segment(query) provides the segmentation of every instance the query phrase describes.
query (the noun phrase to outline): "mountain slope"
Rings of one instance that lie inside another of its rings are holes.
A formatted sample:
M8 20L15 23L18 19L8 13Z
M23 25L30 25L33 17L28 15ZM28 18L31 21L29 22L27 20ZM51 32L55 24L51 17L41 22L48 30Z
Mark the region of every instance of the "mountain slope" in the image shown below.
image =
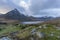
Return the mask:
M58 18L54 18L54 19L43 22L42 24L52 24L58 26L60 26L60 17L56 17Z
M49 17L45 16L47 17L37 17L33 18L34 20L41 21L46 21L51 20L55 17Z
M26 16L22 14L16 9L15 9L11 11L6 14L5 15L6 20L7 19L11 19L23 21L27 21L30 20L29 17Z

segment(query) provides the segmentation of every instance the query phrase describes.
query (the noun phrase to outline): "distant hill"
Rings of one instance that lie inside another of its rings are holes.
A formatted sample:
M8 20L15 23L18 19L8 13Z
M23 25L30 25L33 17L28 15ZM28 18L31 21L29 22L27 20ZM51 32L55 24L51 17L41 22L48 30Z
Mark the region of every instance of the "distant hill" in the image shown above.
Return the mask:
M34 20L39 21L46 21L54 19L54 17L49 17L46 16L42 17L30 17Z
M52 24L58 26L60 26L60 17L58 17L54 18L54 19L43 22L42 24Z

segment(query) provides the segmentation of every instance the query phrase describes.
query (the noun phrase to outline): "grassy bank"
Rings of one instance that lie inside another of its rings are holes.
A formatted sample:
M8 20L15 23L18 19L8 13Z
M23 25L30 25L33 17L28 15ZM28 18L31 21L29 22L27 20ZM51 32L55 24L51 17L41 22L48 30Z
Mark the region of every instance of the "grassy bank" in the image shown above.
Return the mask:
M34 30L33 33L35 32L36 38L37 38L37 34L36 35L37 31L39 33L45 34L42 36L45 36L41 39L41 38L39 36L38 38L40 38L40 40L41 40L43 39L44 40L59 40L60 38L60 27L58 27L54 25L49 24L41 25L24 25L18 24L20 25L0 25L0 36L11 33L18 31L18 34L16 34L17 37L23 39L24 37L24 40L27 36L28 37L32 35L32 30ZM28 38L28 40L29 40L29 39Z

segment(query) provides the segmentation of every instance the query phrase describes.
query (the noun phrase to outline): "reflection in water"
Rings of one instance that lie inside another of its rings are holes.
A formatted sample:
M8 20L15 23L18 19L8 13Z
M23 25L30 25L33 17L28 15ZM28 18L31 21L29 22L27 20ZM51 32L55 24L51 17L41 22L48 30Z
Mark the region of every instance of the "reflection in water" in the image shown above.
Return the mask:
M29 21L31 22L27 21L29 22L23 22L20 24L36 24L44 22L42 21Z

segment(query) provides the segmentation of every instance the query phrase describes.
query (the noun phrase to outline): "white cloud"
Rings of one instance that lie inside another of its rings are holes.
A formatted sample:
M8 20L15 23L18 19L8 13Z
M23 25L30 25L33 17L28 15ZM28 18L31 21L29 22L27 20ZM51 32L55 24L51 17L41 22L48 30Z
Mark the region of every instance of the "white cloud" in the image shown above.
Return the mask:
M28 8L28 4L26 2L22 1L20 1L19 5L25 8Z
M19 4L19 6L23 7L25 10L24 14L27 15L32 15L31 12L29 8L30 4L30 0L26 2L23 0L21 0Z

